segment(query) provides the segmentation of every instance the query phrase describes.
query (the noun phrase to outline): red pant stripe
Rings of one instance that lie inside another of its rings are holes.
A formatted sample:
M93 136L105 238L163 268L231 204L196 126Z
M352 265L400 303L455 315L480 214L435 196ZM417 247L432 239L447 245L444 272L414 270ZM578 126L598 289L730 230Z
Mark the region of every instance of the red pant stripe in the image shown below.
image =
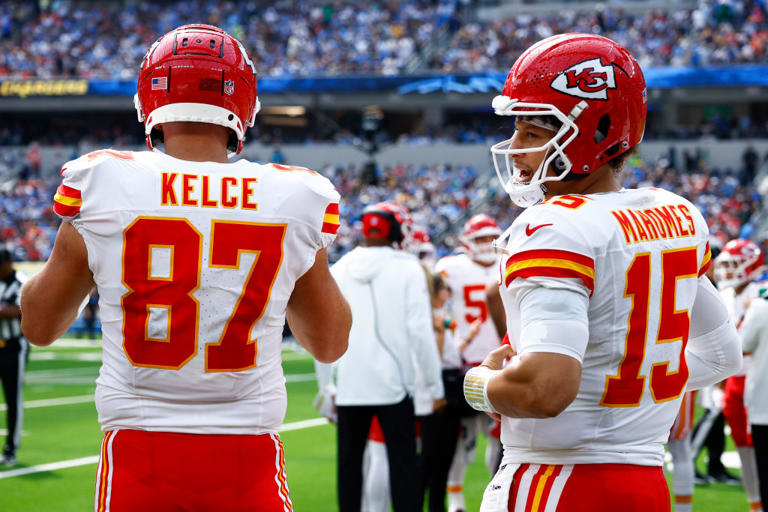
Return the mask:
M111 456L111 446L115 431L107 431L103 439L100 454L100 459L97 472L96 489L96 501L95 508L96 512L107 512L109 508L109 503L108 496L110 488L111 467L112 463Z
M276 468L275 479L278 486L279 494L283 501L285 512L292 512L293 508L287 483L287 479L285 469L285 464L283 443L277 435L271 434L269 435L275 443L276 455Z

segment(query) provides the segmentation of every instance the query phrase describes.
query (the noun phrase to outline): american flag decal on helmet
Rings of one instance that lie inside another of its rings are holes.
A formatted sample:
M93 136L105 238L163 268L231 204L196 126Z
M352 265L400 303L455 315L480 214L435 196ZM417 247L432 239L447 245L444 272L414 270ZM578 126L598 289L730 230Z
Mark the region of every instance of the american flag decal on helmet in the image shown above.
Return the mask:
M73 217L79 213L82 204L81 191L62 184L60 184L54 197L54 203L53 208L56 213L63 217Z
M340 224L339 207L338 203L330 203L326 209L321 230L321 232L335 235L337 232Z
M167 77L156 77L151 79L151 90L167 90Z

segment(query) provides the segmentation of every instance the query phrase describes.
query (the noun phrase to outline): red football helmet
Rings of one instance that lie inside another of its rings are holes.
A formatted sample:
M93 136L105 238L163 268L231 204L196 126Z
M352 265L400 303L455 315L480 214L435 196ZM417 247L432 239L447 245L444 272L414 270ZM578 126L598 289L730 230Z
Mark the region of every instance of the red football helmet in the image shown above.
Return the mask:
M408 237L412 224L411 214L406 208L399 204L392 202L381 202L364 208L362 219L362 230L364 238L385 238L398 244Z
M414 225L410 231L408 238L406 241L406 249L410 252L415 255L421 260L434 260L436 253L435 248L431 241L428 231L424 227Z
M219 28L208 25L199 24L182 26L164 35L151 46L142 62L134 101L140 123L144 123L147 145L151 149L162 140L162 132L152 129L159 123L178 121L201 122L216 124L229 128L234 132L228 145L229 152L237 153L241 151L247 127L253 126L260 105L257 95L257 80L255 66L243 46L234 38Z
M466 246L467 252L471 259L487 264L492 263L496 260L496 252L492 242L477 243L476 239L482 237L487 237L491 236L496 237L500 236L502 232L495 220L486 214L476 214L469 219L465 224L459 238L462 244Z
M734 239L725 244L714 262L715 266L714 271L715 278L718 288L723 289L730 287L737 287L759 278L763 268L764 257L758 246L752 241L745 239Z
M518 207L528 207L544 199L544 183L586 175L638 144L643 137L647 106L647 98L644 77L639 65L626 49L606 37L589 34L570 33L549 37L533 45L520 56L509 72L501 95L494 98L492 105L497 115L518 117L556 132L549 142L536 148L512 148L512 138L493 145L491 149L497 174L504 188ZM522 178L510 155L547 151L541 164L530 179ZM507 178L502 177L499 161L503 157ZM546 176L550 167L555 175Z

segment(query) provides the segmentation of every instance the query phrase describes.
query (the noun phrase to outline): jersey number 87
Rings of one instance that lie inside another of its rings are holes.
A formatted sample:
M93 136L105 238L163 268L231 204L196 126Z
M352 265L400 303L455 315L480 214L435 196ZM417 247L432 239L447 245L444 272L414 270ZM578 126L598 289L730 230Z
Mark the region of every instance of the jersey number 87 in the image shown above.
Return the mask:
M198 353L199 302L192 294L199 288L201 276L201 256L203 235L185 219L175 218L139 217L124 230L122 281L129 291L122 298L124 351L134 366L170 369L180 369ZM205 344L205 371L210 372L242 371L256 366L257 340L250 340L252 328L264 313L271 291L282 261L285 225L221 221L214 220L211 229L209 267L239 269L241 252L254 252L256 256L239 297L218 341ZM168 276L152 276L152 255L155 248L170 249L170 271ZM166 334L163 339L151 337L148 329L151 309L164 309L167 316Z

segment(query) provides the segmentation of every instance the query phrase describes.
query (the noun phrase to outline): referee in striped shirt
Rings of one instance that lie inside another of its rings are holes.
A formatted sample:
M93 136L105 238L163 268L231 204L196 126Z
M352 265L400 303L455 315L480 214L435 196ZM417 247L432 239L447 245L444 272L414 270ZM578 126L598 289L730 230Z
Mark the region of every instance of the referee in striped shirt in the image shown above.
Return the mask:
M21 436L23 413L22 387L29 346L27 341L22 335L20 322L21 316L19 291L26 278L21 272L14 271L11 252L6 249L0 249L0 377L7 406L7 437L0 460L0 465L16 465L16 454Z

